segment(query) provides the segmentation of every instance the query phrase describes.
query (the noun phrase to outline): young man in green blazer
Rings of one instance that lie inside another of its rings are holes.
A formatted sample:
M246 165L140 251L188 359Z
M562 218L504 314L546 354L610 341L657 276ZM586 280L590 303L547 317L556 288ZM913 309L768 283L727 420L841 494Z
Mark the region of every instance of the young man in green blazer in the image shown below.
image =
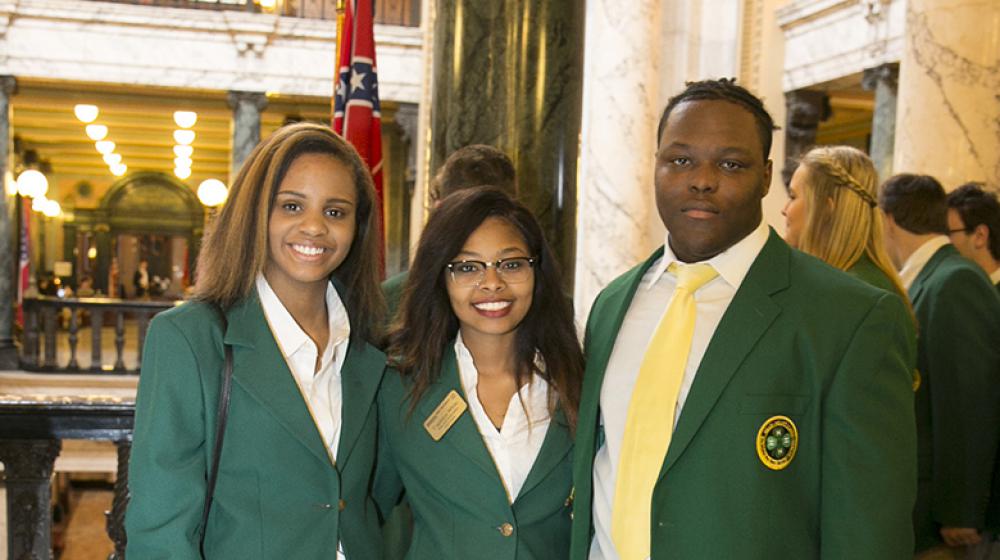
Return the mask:
M598 296L590 315L585 343L587 358L574 464L575 501L571 559L620 560L716 558L905 558L912 553L911 512L915 495L916 465L912 381L915 353L912 328L902 301L792 249L762 222L761 203L771 179L770 145L773 123L759 99L729 80L695 82L668 103L660 122L655 176L656 206L669 233L664 248L613 282ZM677 262L710 264L719 275L694 291L695 315L690 349L678 392L654 395L664 406L677 405L673 420L643 434L670 441L665 454L621 453L640 417L632 409L641 382L669 371L647 361L647 341L659 334L668 300L681 291L669 271ZM645 482L651 490L626 501L620 489L636 481L619 479L642 459L659 466ZM621 543L641 542L624 556ZM616 522L639 511L630 524Z
M942 553L944 558L966 558L966 549L995 548L994 553L1000 556L1000 548L991 543L1000 528L1000 466L997 461L1000 450L1000 297L980 267L960 255L948 238L946 194L940 183L930 176L902 174L890 178L881 188L879 204L885 215L887 248L910 295L919 328L918 368L922 381L916 395L919 466L918 498L914 514L917 553ZM969 558L993 558L982 551L970 552Z
M995 192L986 191L981 183L967 183L950 192L947 197L948 209L947 216L948 236L951 242L962 256L978 264L990 278L1000 292L1000 203Z

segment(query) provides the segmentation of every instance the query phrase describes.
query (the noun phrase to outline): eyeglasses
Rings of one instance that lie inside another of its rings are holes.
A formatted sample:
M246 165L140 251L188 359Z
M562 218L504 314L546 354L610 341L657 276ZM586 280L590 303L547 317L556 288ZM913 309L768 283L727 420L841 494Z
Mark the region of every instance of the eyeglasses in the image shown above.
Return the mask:
M498 260L494 262L486 262L475 260L462 260L449 263L447 267L454 282L461 286L477 286L484 280L487 268L493 267L501 278L508 283L518 283L526 281L530 278L534 266L538 259L531 257L512 257Z

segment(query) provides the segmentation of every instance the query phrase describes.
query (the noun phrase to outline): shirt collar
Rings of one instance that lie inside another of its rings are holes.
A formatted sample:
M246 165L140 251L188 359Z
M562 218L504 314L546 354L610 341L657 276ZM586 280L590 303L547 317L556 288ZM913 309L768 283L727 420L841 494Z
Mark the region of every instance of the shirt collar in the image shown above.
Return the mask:
M312 344L311 340L286 309L263 275L259 274L256 279L256 285L260 301L269 325L283 355L287 359L307 344ZM334 349L350 337L350 326L346 309L332 283L328 283L325 296L329 325L329 338L328 343L322 354L321 368L332 359Z
M903 287L908 290L917 277L935 253L943 246L950 244L949 238L944 235L939 235L929 239L913 252L905 262L899 272Z
M718 272L720 277L735 289L739 289L751 266L766 243L769 235L769 230L767 225L762 219L760 224L749 234L738 242L723 252L703 262L710 265ZM655 285L667 270L670 264L676 262L680 263L669 245L669 231L664 238L664 252L656 267L649 286Z
M472 398L478 385L478 372L471 353L465 344L459 330L454 346L461 384L467 394L467 398ZM518 391L519 395L528 394L533 401L538 399L540 393L547 404L547 394L546 390L548 385L544 378L535 373L528 382ZM540 353L536 353L535 360L538 367L544 371L544 363Z
M990 277L991 281L995 284L1000 284L1000 268L995 269L990 275Z

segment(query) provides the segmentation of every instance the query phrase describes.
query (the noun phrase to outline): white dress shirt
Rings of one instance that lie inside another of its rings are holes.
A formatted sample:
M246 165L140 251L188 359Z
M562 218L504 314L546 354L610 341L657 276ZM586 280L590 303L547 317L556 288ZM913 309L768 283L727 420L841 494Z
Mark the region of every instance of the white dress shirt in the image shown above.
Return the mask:
M331 462L335 464L341 432L342 396L341 371L346 356L350 332L350 327L346 309L332 284L328 284L325 297L329 326L329 337L317 371L316 366L318 347L293 318L262 275L257 275L256 286L263 311L271 331L299 389L326 446ZM345 560L342 544L338 542L337 560Z
M501 428L497 430L487 414L478 397L478 372L471 354L459 334L455 343L455 348L460 380L468 401L469 411L493 459L508 496L509 503L514 503L541 449L551 420L548 407L549 387L546 381L537 374L513 395L508 406Z
M917 277L935 253L943 246L950 244L949 238L944 235L932 237L911 254L904 264L899 273L904 289L908 290Z
M618 464L631 397L647 347L658 324L666 311L677 285L677 277L666 272L669 265L678 261L670 247L668 233L663 256L652 264L641 280L622 323L606 368L600 398L601 421L604 428L605 442L598 451L594 463L594 481L593 516L595 531L589 558L593 560L620 560L610 535ZM679 418L705 352L723 316L769 236L768 226L763 221L754 231L724 252L704 262L711 265L720 275L695 291L696 317L691 348L676 403L674 426Z

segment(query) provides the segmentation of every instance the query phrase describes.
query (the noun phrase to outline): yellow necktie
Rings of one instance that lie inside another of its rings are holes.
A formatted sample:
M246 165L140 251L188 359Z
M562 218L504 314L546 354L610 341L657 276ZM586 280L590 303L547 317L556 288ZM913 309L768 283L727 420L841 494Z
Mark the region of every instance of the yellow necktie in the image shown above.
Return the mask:
M651 501L653 489L664 461L672 435L677 398L685 370L692 341L696 314L694 292L719 274L708 264L683 265L673 262L667 270L678 277L678 283L667 309L649 343L631 396L618 468L612 515L612 537L621 560L644 560L650 556L651 516Z

